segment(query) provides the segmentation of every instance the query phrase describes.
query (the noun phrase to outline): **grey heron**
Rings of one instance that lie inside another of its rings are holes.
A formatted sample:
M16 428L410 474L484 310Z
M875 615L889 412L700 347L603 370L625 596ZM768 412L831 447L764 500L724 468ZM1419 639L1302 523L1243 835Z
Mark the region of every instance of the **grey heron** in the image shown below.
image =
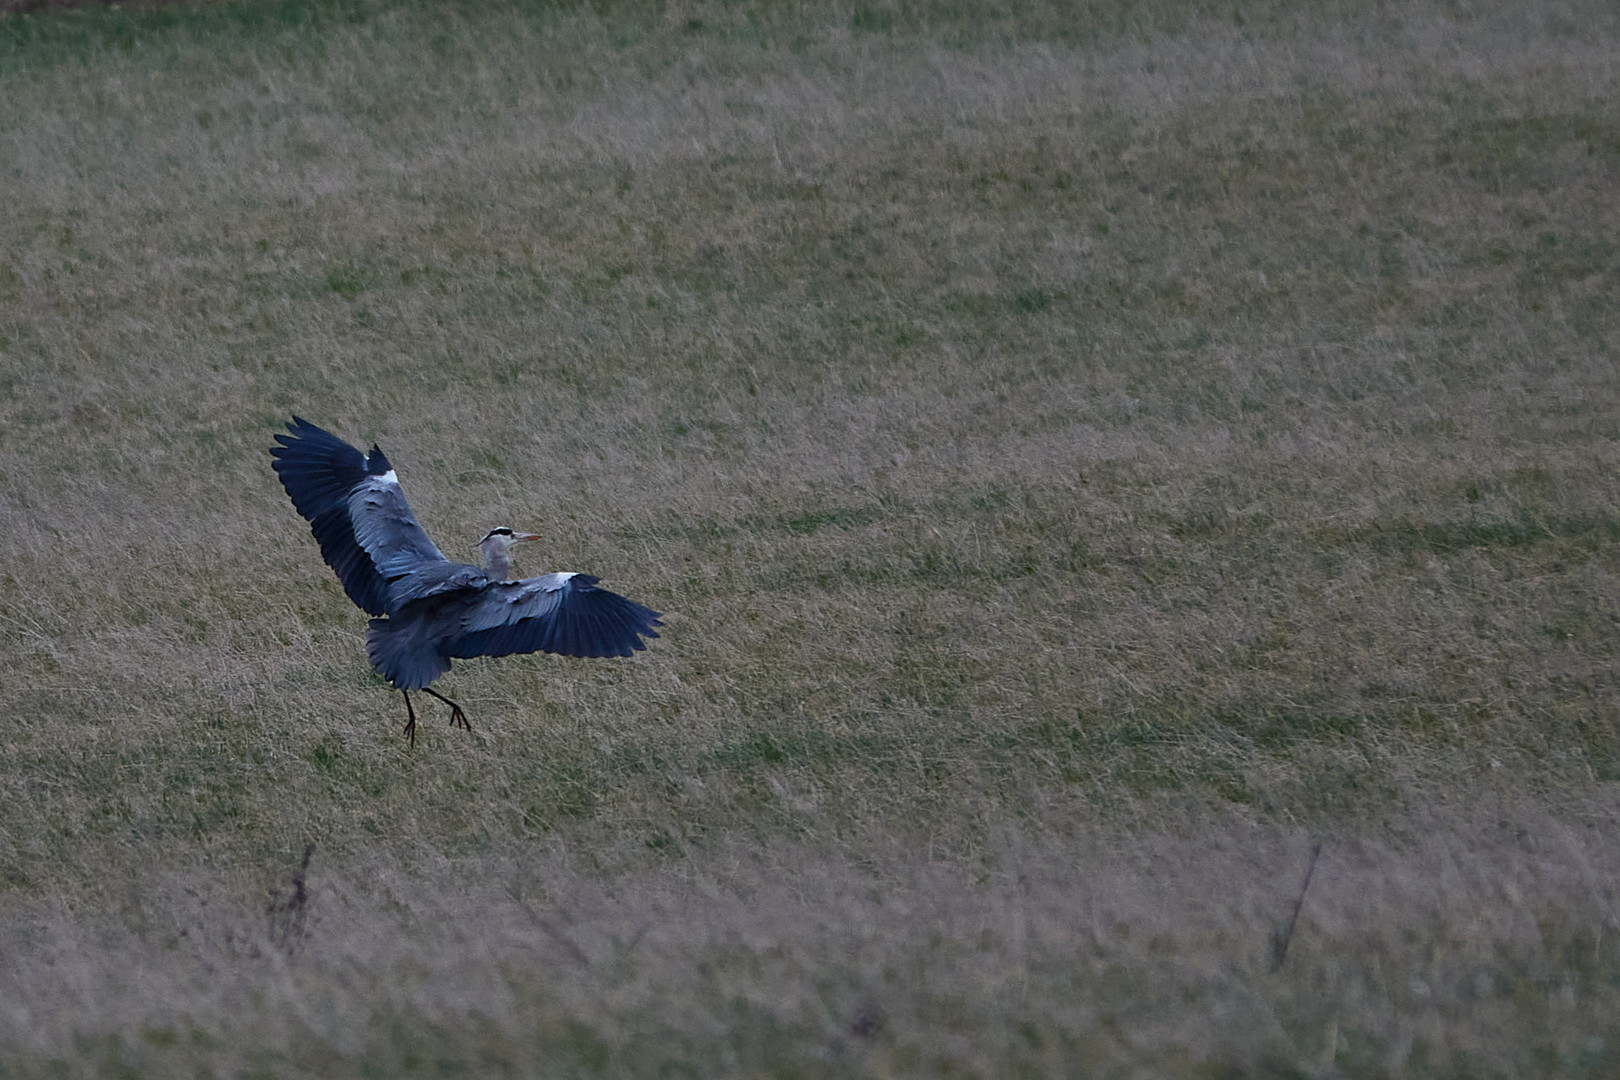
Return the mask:
M376 444L367 454L295 415L272 449L273 466L298 512L308 521L324 557L355 604L372 616L367 633L367 652L374 669L404 695L408 717L404 732L414 747L416 719L408 692L417 689L451 706L451 724L471 729L462 707L428 685L451 668L451 660L541 651L574 657L624 657L645 648L642 638L656 638L661 614L602 588L594 576L566 571L510 581L511 547L540 537L503 526L493 529L480 541L484 568L449 561L426 535L407 504L393 468Z

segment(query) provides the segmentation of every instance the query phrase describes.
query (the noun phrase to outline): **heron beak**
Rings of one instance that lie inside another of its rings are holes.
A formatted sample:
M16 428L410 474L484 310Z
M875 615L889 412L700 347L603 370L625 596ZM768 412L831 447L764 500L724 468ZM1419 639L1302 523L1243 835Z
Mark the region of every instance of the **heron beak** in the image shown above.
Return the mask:
M519 542L536 541L542 538L539 534L514 532L513 537L513 542Z

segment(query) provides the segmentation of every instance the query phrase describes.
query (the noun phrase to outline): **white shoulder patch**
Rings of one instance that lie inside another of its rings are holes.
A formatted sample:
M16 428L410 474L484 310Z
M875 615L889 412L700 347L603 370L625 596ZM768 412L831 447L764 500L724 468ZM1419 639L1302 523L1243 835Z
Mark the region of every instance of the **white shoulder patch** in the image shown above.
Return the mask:
M535 580L541 590L547 592L554 592L563 588L572 577L577 576L577 572L556 572L541 576Z
M388 471L377 478L380 483L398 485L397 475L394 469L389 469Z

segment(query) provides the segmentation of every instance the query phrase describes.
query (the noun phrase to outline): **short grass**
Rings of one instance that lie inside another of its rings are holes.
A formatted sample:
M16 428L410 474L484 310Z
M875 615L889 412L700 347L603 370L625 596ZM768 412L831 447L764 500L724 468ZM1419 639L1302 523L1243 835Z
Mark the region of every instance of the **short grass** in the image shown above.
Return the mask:
M1604 3L862 4L245 3L0 16L0 642L0 1076L1609 1076L1620 1070L1620 488L1620 69L1620 11ZM471 735L432 720L414 752L400 738L403 707L364 663L363 627L268 469L270 437L292 411L390 455L428 531L460 558L492 524L540 529L549 542L524 570L577 569L667 613L667 635L629 663L525 658L459 664L440 687L469 707ZM1291 938L1285 933L1315 844L1322 852Z

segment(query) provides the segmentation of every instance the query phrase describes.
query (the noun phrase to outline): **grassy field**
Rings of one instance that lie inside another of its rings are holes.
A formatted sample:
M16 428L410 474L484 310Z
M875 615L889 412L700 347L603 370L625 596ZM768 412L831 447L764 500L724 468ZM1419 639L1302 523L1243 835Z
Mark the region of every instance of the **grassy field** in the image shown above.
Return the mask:
M726 4L241 3L0 16L0 883L0 1076L1605 1077L1620 1071L1620 320L1620 10L1608 3L1412 2ZM427 531L457 559L496 523L544 532L520 571L579 570L667 614L665 636L629 662L529 657L461 663L438 687L467 706L475 730L454 731L434 701L414 752L400 735L404 706L365 663L364 627L269 469L271 437L293 411L390 456Z

